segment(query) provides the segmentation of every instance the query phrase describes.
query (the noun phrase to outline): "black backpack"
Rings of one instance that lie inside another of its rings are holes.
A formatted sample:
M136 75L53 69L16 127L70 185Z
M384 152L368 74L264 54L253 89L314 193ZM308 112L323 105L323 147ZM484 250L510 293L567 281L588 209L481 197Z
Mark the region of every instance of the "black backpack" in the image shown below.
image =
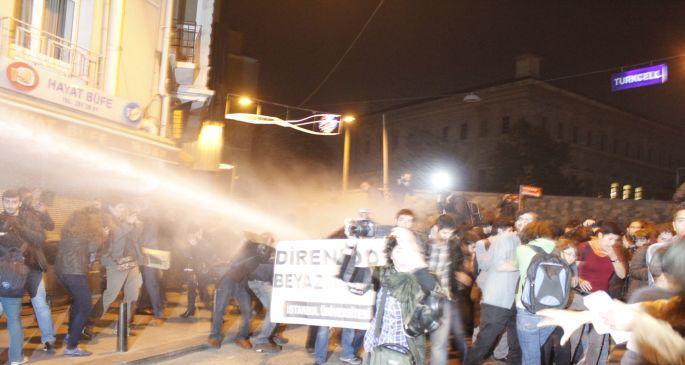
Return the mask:
M565 308L569 299L571 287L571 278L572 274L570 268L566 262L557 255L546 253L542 248L531 245L527 245L537 253L531 260L527 270L527 277L523 284L521 299L523 306L531 313L535 313L540 310L551 308Z

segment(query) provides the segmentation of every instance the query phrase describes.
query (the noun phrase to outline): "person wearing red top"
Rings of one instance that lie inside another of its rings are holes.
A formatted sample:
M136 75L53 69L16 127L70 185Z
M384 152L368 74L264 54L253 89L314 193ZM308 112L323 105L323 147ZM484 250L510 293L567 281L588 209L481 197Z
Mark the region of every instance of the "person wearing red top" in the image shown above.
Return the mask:
M619 254L620 250L619 242L621 231L616 223L606 222L600 224L595 236L588 241L579 245L578 269L580 280L585 285L580 285L582 290L587 293L598 291L608 291L610 280L613 274L622 279L626 277L626 266L623 259ZM584 363L591 364L606 363L608 357L609 343L609 334L600 335L587 324L583 332Z

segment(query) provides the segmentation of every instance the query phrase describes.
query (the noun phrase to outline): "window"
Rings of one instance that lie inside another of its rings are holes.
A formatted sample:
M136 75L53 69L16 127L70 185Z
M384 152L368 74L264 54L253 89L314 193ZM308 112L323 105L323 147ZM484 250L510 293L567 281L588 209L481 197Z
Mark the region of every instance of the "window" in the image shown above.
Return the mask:
M502 134L506 134L510 133L511 126L510 123L510 117L508 116L506 116L502 118L502 123L501 128Z
M618 138L616 137L613 138L613 143L612 150L614 154L617 154L618 152Z
M462 123L460 127L460 139L462 140L466 140L468 137L468 124L466 123Z
M626 142L625 141L624 157L630 158L630 143Z
M488 134L488 124L487 120L481 120L479 124L479 136L482 137L486 137Z
M653 152L654 152L652 147L649 147L648 150L648 157L647 155L648 162L653 162L654 156Z
M448 142L449 138L449 127L444 127L442 130L441 138L442 142Z
M541 126L544 131L547 131L548 127L548 121L546 117L542 117L541 122Z
M579 142L579 128L576 126L575 125L572 129L572 141L575 145L576 144Z
M600 150L604 152L605 150L606 152L607 139L607 135L603 133L603 134L600 135Z
M586 141L586 146L591 147L592 145L592 139L593 135L591 130L588 130L587 133L587 137L585 143Z
M72 27L74 23L75 9L75 0L45 0L45 10L43 20L43 29L47 32L58 36L67 40L71 40L72 36Z
M17 0L15 3L15 12L14 17L19 20L25 23L31 23L31 19L33 0Z
M557 123L557 139L562 140L563 140L564 136L564 125L561 121Z

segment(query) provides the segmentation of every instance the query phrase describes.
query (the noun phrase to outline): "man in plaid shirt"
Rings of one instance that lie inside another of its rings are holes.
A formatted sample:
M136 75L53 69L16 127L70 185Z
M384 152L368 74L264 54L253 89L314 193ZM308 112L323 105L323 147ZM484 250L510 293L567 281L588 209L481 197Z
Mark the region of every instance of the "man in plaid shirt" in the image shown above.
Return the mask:
M446 365L448 357L448 342L451 328L455 328L455 335L462 348L462 355L466 353L466 346L464 341L461 320L458 309L452 300L451 289L452 276L457 268L452 267L453 257L458 252L452 252L453 248L450 244L450 240L453 236L457 227L455 220L452 216L445 214L439 216L435 225L431 231L431 237L426 254L429 271L436 276L448 300L443 307L443 313L440 327L430 334L431 346L431 365Z

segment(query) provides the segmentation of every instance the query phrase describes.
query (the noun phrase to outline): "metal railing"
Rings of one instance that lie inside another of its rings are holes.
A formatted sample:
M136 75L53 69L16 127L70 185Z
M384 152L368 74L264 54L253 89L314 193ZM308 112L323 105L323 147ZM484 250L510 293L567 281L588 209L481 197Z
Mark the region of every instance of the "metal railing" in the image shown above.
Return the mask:
M30 61L50 68L67 76L77 78L84 81L90 86L98 86L98 74L102 61L102 57L65 39L53 34L34 27L29 24L10 17L0 18L0 51L3 56Z
M201 25L198 25L194 22L176 22L173 29L171 43L171 47L175 52L177 61L188 62L194 62L198 59L199 55L201 31Z

